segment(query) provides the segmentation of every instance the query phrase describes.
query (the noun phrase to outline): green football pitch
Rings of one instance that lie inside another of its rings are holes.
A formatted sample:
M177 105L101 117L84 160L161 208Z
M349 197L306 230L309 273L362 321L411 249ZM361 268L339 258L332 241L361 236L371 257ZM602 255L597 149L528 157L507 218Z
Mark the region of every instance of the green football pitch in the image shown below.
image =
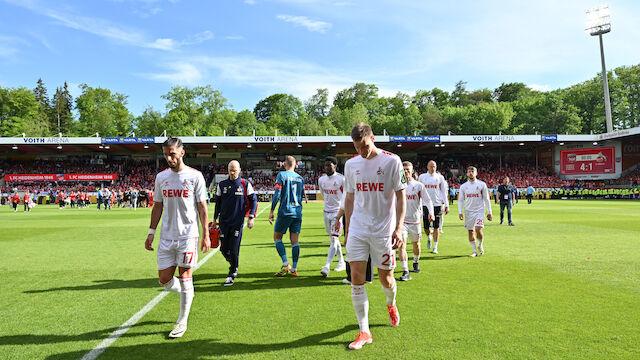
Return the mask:
M640 359L640 202L623 201L546 201L522 202L514 208L515 227L500 225L495 219L485 227L485 256L469 259L470 248L455 206L446 218L438 255L429 254L423 242L422 271L407 282L398 282L397 302L401 317L400 327L390 327L383 293L377 278L367 287L370 303L369 315L374 342L357 352L346 350L358 331L348 286L341 283L345 272L332 272L325 280L319 275L329 249L322 218L322 203L305 203L298 278L273 276L280 266L265 211L258 217L254 230L245 229L241 251L239 276L234 287L222 287L228 265L217 252L194 273L195 293L187 334L178 340L166 339L178 315L178 294L169 293L100 355L98 359L178 359L251 358L332 359L353 358L384 359L549 359L553 358L596 359ZM0 359L81 359L162 292L157 280L155 253L143 250L150 216L150 209L101 211L37 206L31 213L13 212L6 206L0 208L0 266L3 275L0 284Z

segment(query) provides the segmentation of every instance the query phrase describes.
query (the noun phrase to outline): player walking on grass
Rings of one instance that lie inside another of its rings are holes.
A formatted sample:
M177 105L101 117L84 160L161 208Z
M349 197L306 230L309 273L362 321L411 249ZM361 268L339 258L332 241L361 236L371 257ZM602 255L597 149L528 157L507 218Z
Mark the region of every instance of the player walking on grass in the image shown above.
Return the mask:
M482 181L477 179L477 169L470 165L467 170L468 181L460 186L458 199L459 219L465 221L465 229L468 230L468 239L473 251L469 256L474 257L479 256L484 254L483 242L484 238L483 230L484 226L485 208L487 209L487 213L486 217L490 222L492 219L492 212L488 189L486 184ZM463 206L466 218L463 215ZM476 235L478 243L476 247Z
M405 189L406 199L406 215L403 224L402 238L404 240L398 249L402 271L402 275L397 280L405 281L411 280L408 264L408 257L406 249L407 242L411 241L413 248L413 269L415 273L420 273L419 262L421 251L421 246L420 241L422 237L421 219L423 216L423 207L427 209L428 213L423 217L429 221L433 221L434 206L424 185L415 179L416 175L413 169L413 163L404 160L403 165L405 178L409 180Z
M205 254L210 248L210 242L208 228L208 212L206 204L206 183L201 172L185 165L182 160L185 153L181 139L170 137L163 143L162 151L169 168L161 172L156 176L154 206L152 210L149 232L145 244L145 248L150 251L154 250L152 246L157 226L164 212L161 232L157 255L159 282L169 291L179 293L180 297L180 313L175 327L168 335L171 339L180 337L187 331L187 322L194 295L192 276L193 268L197 264L198 252L199 222L202 229L202 237L200 248ZM178 279L173 275L178 267Z
M324 199L324 221L326 234L330 237L330 244L326 264L320 271L323 277L327 277L330 271L330 266L335 256L338 255L338 264L334 271L344 271L346 267L339 238L342 229L341 220L337 215L340 209L340 204L343 193L344 180L344 176L336 172L337 158L330 156L326 158L324 168L326 173L318 179L319 189Z
M377 148L374 143L374 137L371 126L361 123L352 128L351 137L359 155L347 161L345 165L345 196L346 227L348 231L348 238L346 242L347 257L350 264L352 281L351 288L352 301L360 329L357 339L348 346L352 349L360 349L364 345L373 342L369 327L368 314L369 303L365 287L365 276L367 261L370 254L372 263L378 270L378 274L385 295L391 326L399 326L400 317L396 304L397 286L392 272L395 267L395 249L402 244L402 228L406 207L405 190L407 181L404 174L400 158L396 155Z
M248 181L240 177L241 169L239 162L233 159L228 165L228 178L218 183L216 191L216 199L214 217L214 222L219 222L220 230L221 252L230 265L228 275L223 286L232 286L238 274L239 257L239 253L244 225L244 218L248 217L247 227L251 230L254 226L254 219L257 208L257 198L252 186Z
M442 175L436 172L437 168L436 162L432 160L428 162L427 168L428 172L420 175L418 181L425 185L426 188L434 207L434 219L431 220L427 219L429 212L423 211L424 217L423 221L425 231L429 238L427 241L427 248L431 248L431 238L433 238L433 249L431 253L438 254L438 248L441 228L441 224L443 220L443 211L445 215L449 213L449 204L447 200L447 193L448 187L446 181ZM431 231L431 226L433 229L433 234Z
M274 228L274 240L277 251L283 262L281 270L274 275L278 276L283 276L289 273L293 276L298 277L297 266L300 253L299 240L299 235L301 230L302 218L302 202L304 187L304 180L300 175L294 172L296 161L292 156L287 156L285 162L285 171L278 173L276 181L274 194L269 217L269 223L273 225L274 211L279 202L278 214ZM292 250L292 265L289 264L286 254L286 250L282 240L284 233L285 235L288 229L290 232L290 239Z

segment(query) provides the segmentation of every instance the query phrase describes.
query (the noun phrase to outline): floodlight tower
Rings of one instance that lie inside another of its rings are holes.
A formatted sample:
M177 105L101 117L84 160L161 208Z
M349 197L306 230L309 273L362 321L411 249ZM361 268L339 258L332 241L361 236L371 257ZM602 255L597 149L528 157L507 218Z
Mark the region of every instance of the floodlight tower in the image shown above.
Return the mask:
M599 39L601 60L605 108L606 122L607 132L613 132L611 109L607 73L605 63L602 35L611 31L610 12L608 5L603 5L599 7L592 9L586 11L587 19L587 28L584 30L592 36L598 35Z

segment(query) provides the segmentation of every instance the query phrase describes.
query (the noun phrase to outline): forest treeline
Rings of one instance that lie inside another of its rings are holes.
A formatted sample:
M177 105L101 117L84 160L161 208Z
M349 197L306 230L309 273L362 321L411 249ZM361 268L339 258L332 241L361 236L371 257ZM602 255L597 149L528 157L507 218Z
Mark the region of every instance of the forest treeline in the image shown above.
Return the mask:
M35 88L0 88L0 136L52 136L61 133L65 136L126 136L134 132L137 136L158 136L166 130L168 135L183 136L196 134L210 136L231 135L273 135L276 129L284 135L325 135L348 135L352 126L361 121L371 124L375 133L395 135L428 134L516 134L605 133L605 115L601 77L597 76L589 80L566 88L546 92L533 90L522 83L503 83L495 89L468 90L464 81L459 81L451 92L437 88L416 91L413 95L400 92L392 97L380 96L378 87L373 84L358 83L340 91L331 100L327 89L319 89L310 99L302 100L290 94L274 94L259 101L252 110L236 111L220 91L210 86L185 87L176 86L161 97L165 102L165 109L147 108L137 117L128 110L128 96L109 90L84 84L80 86L81 94L74 99L71 95L66 82L50 94L42 78L37 81ZM640 65L618 67L608 73L614 128L620 129L640 126Z

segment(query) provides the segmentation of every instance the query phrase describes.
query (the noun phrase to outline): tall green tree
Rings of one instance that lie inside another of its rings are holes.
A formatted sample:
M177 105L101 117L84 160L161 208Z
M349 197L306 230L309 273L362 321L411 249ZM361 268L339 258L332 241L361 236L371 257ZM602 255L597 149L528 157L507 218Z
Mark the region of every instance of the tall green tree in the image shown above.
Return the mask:
M302 103L297 97L287 94L274 94L260 101L254 108L254 114L257 120L263 122L273 134L277 128L278 134L287 135L296 135L299 129L301 135L306 132L305 127L308 121L306 112Z
M79 136L91 136L97 132L102 136L127 136L133 128L133 117L127 109L127 96L119 93L112 93L109 89L97 88L93 88L85 84L81 85L82 94L76 98L76 108L79 114L78 125Z
M316 93L310 99L305 102L305 109L308 115L313 118L319 121L325 118L329 115L330 107L328 100L329 94L328 89L318 89Z
M370 116L376 115L378 110L378 87L372 84L356 83L354 86L340 91L336 95L333 102L333 106L336 106L342 110L354 108L353 107L358 103L362 104L366 108L369 115Z
M168 135L178 136L193 135L194 129L197 135L206 135L221 134L223 130L231 130L231 125L228 124L231 114L227 113L223 114L221 112L228 107L227 99L222 96L221 92L214 90L211 86L207 85L208 86L188 87L175 86L166 94L161 97L167 101L166 106L167 112L164 125Z
M624 66L615 69L614 73L616 77L612 83L611 91L612 111L613 122L615 127L620 129L640 126L640 65Z
M532 90L523 83L519 82L513 83L503 83L497 88L493 92L493 97L496 101L501 102L511 102L519 100L523 98L531 95Z
M57 88L52 100L50 115L51 122L54 130L60 133L74 135L73 130L73 116L72 112L73 108L73 99L69 91L66 80L63 86Z
M19 136L23 133L27 136L46 136L50 135L48 120L40 112L40 104L32 91L23 87L14 89L0 87L0 136L5 137L14 137Z

